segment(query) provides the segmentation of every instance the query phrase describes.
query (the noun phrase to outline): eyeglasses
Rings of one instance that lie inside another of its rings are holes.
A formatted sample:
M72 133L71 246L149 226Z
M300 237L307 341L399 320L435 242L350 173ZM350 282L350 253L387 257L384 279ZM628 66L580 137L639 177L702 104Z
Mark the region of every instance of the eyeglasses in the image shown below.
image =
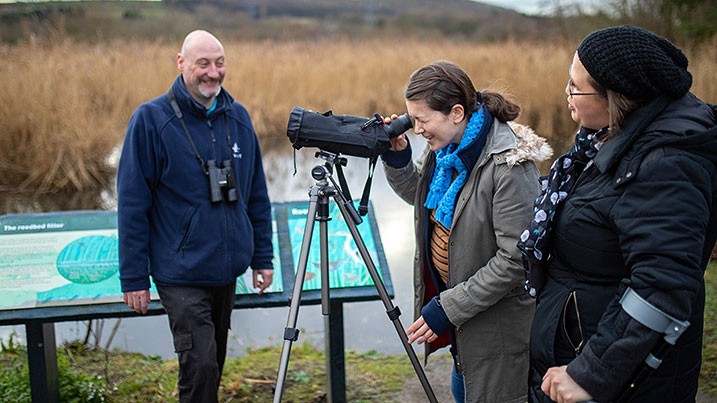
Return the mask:
M567 85L568 91L569 96L572 100L573 96L582 95L598 95L601 93L595 92L574 92L572 91L573 85L572 79L569 79L568 82L568 87Z

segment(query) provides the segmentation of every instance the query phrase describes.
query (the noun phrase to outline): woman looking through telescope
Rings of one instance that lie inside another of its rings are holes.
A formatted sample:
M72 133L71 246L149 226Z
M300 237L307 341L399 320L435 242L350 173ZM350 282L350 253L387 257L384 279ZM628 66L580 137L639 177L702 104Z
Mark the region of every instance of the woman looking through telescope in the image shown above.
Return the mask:
M416 249L414 263L415 321L407 330L410 342L426 343L426 357L436 349L449 345L454 359L451 389L456 402L525 402L527 387L529 330L534 311L534 302L524 290L524 273L517 244L521 231L531 219L534 199L539 193L538 172L534 162L549 158L552 152L546 141L527 127L507 122L518 117L520 108L496 92L477 93L467 73L452 63L440 61L420 68L412 74L405 90L406 107L414 123L414 133L423 136L428 144L421 158L413 164L410 144L404 134L391 139L391 149L382 155L388 181L399 196L415 207L415 229Z

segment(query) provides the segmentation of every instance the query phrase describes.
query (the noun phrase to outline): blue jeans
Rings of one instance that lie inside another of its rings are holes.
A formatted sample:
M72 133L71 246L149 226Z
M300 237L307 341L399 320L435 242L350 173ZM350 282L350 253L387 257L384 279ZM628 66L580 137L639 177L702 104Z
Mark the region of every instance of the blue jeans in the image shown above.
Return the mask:
M465 403L465 392L464 379L463 375L458 373L456 367L457 357L454 357L454 363L451 378L451 391L453 395L454 399L456 403Z

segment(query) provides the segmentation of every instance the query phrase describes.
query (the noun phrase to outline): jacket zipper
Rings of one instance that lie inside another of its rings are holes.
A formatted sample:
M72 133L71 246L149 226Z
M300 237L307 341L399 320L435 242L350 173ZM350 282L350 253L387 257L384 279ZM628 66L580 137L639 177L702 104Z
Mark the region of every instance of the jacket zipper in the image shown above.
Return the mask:
M228 212L227 208L226 203L222 203L223 205L224 216L225 226L224 231L225 229L225 237L226 241L224 247L225 257L225 274L227 278L231 277L230 274L230 263L229 242L230 244L229 235L229 227Z
M456 369L459 374L464 374L462 363L460 357L460 350L458 337L462 330L460 327L456 327L454 337L456 354L455 358L456 362ZM476 178L471 183L471 188L465 199L459 199L462 203L460 209L454 213L454 223L457 221L469 199L470 199L477 185L477 179L478 175L476 172ZM450 266L451 262L450 253L453 231L450 232L449 239L449 263L448 278L449 282L448 286L453 283L451 277L452 270ZM486 158L477 166L472 171L477 169L479 170L491 159L491 154L488 154ZM465 191L465 187L461 190L461 195Z
M593 160L590 160L585 166L582 171L576 179L576 180L573 186L570 190L571 193L575 188L579 185L577 184L583 183L586 179L586 178L590 176L589 173L591 172L590 168L594 165Z
M218 160L216 146L216 139L213 130L213 126L210 119L208 117L207 119L207 123L210 133L212 144L212 154L214 158L213 159L218 162L217 163L218 166L221 166L221 161Z
M564 304L562 313L563 331L570 345L573 349L576 357L579 355L584 345L584 337L578 304L577 295L574 289L569 295ZM576 346L571 338L566 325L567 314L571 300L573 301L574 309L576 314L578 329L580 336L580 340Z
M224 232L225 230L224 238L226 241L224 245L225 265L224 269L225 271L225 278L230 278L230 265L229 242L230 244L229 235L229 225L228 212L226 203L222 202L222 210L224 214ZM222 161L220 161L221 151L218 152L216 139L213 130L213 125L210 118L207 116L207 124L209 128L212 142L212 153L219 166L221 166ZM227 158L231 158L230 154Z
M456 354L455 358L456 364L456 369L459 374L464 374L462 363L460 357L460 351L458 338L458 334L463 331L458 326L455 330L455 346Z

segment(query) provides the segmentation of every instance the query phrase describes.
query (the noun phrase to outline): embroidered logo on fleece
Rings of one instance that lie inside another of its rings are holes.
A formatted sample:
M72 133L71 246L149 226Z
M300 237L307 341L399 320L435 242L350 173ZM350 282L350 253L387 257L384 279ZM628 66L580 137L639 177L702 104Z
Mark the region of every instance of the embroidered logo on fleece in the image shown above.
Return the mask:
M236 159L241 159L242 157L242 153L240 152L240 148L236 142L232 145L233 157Z

